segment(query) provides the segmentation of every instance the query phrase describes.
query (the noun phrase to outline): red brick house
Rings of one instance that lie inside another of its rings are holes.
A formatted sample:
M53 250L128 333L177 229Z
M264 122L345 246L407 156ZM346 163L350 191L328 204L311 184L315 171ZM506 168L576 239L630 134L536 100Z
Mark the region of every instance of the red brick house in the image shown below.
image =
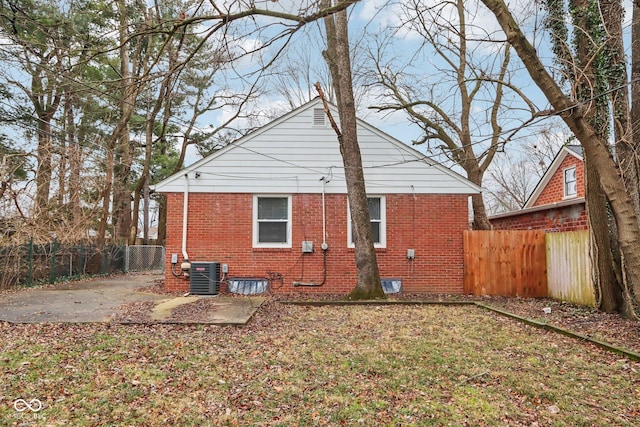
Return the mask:
M582 154L582 147L575 145L567 145L560 150L529 198L521 210L494 215L489 218L495 229L510 230L520 230L541 229L549 232L587 230L588 225L585 201L585 185L584 162Z
M357 279L343 166L336 135L326 119L320 99L315 99L157 184L154 190L166 194L168 204L165 289L215 294L220 283L222 290L239 293L257 293L269 286L272 292L300 292L345 293L351 291ZM358 121L358 132L378 261L386 291L414 293L463 293L463 230L468 229L468 198L482 190L464 178L363 121ZM200 292L200 279L209 279L209 287Z

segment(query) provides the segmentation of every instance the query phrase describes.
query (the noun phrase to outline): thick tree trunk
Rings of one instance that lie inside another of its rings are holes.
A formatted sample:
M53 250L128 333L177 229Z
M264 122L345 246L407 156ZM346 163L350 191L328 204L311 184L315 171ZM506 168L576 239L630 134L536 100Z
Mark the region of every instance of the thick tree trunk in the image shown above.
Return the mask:
M631 44L631 115L630 117L632 129L632 144L635 149L640 148L640 0L633 0L633 7L632 29ZM640 161L636 150L633 156L637 166ZM640 165L636 167L640 170Z
M616 155L628 193L634 206L636 216L640 218L640 191L638 167L637 140L634 144L632 128L631 113L628 86L627 59L624 47L622 29L622 22L624 10L619 0L602 0L601 5L603 21L606 27L608 36L605 48L609 62L608 76L609 80L609 87L613 89L610 93L611 106L613 115L613 127L616 149Z
M38 216L47 209L50 193L52 173L52 152L51 129L50 121L42 117L39 117L38 130L38 146L37 159L36 186L35 209Z
M113 193L113 206L111 215L115 236L121 244L128 240L131 219L130 212L130 201L129 178L131 163L129 132L129 123L135 104L137 92L130 71L129 49L127 28L128 18L124 0L118 0L117 4L120 14L119 38L120 42L120 96L118 108L120 114L114 130L109 140L107 148L106 180L102 195L102 211L98 239L99 244L104 243L109 213L110 199Z
M102 203L99 227L97 238L97 244L100 248L105 242L106 238L106 233L109 217L109 209L112 190L113 178L114 156L114 148L115 142L111 138L107 144L107 148L105 164L105 178L101 194Z
M155 198L158 208L158 218L157 245L165 245L166 241L166 230L167 208L167 198L165 194L160 194Z
M492 225L488 219L484 201L482 194L476 194L471 197L473 213L473 229L478 230L492 230ZM467 163L474 163L473 167L468 168L467 172L467 176L470 181L477 185L482 186L483 177L483 173L480 169L476 161L471 160Z
M32 91L29 95L33 101L38 120L38 135L37 170L35 179L36 183L35 208L35 215L37 216L46 211L48 206L51 188L53 144L51 123L58 108L62 97L54 89L46 90L46 77L41 77L33 76L32 81Z
M56 192L56 200L59 207L63 206L65 202L65 198L67 189L67 183L66 179L67 175L68 148L67 143L64 139L60 139L57 149L59 153L59 162L57 166L57 174L58 182Z
M132 160L132 149L129 137L129 126L125 126L119 142L119 150L117 151L116 164L114 170L114 210L113 214L116 228L115 228L117 240L120 244L126 244L129 240L132 219L131 216L131 201L130 176Z
M82 155L82 150L79 141L80 138L75 134L74 115L72 107L68 117L69 127L68 125L69 153L69 182L68 180L70 210L72 217L77 221L81 216L81 177Z
M134 64L131 63L129 52L131 46L129 42L127 28L129 21L124 0L117 1L120 18L119 36L120 40L120 91L122 98L119 103L120 117L113 135L116 149L116 162L114 172L114 209L113 216L117 240L121 243L128 242L131 229L131 199L130 174L133 157L133 148L130 143L129 130L129 123L135 107L137 97L141 88L134 80L130 69L137 69L136 61L138 61L140 52L135 53L131 56L134 60Z
M325 25L327 32L327 48L325 54L335 88L339 114L341 132L338 136L343 162L350 210L353 226L355 246L355 261L357 269L357 282L355 287L349 295L349 299L368 299L385 297L382 287L379 273L372 232L360 150L357 139L357 128L354 97L353 92L347 28L348 22L346 11L342 11L325 19Z
M626 278L633 292L636 305L640 305L640 253L637 249L640 244L640 229L632 201L627 192L619 170L608 149L608 141L602 139L585 119L583 106L565 96L561 89L549 74L537 55L536 49L530 44L511 15L503 0L482 0L485 5L494 13L509 42L518 54L533 80L545 95L556 111L563 113L562 118L583 146L585 157L596 169L600 175L602 188L609 200L618 229L617 239L624 259Z
M620 284L615 272L620 271L620 267L615 265L610 242L610 235L606 197L601 188L597 170L587 160L585 164L586 182L586 203L588 211L589 227L592 243L591 250L596 294L600 310L607 312L618 312L623 306L623 298Z
M138 233L140 203L142 196L146 176L142 175L138 180L134 188L133 195L133 207L131 213L131 227L128 241L129 245L135 245Z
M492 226L487 216L486 209L482 195L483 194L475 194L471 196L473 212L473 222L472 226L474 230L491 230Z
M632 201L637 200L637 183L631 189L629 183L637 180L637 173L630 147L629 101L626 86L627 76L624 49L622 45L622 9L618 0L605 0L601 2L603 23L606 27L608 35L603 54L608 60L608 64L602 64L593 57L601 46L596 46L591 37L582 32L576 36L577 54L577 66L582 77L575 82L579 101L587 102L591 105L585 110L585 117L601 140L608 140L610 132L610 125L607 119L611 114L613 118L613 131L619 165L623 171L626 187ZM608 212L609 208L607 197L602 191L599 173L590 163L587 155L585 155L586 187L586 198L591 234L593 241L594 278L600 294L600 309L609 312L617 311L626 312L628 307L626 296L622 262L619 246L615 241L617 227L614 222L609 220ZM573 7L578 12L574 23L577 27L587 29L592 24L590 14L591 3L587 0L576 0ZM609 100L598 95L604 86L614 89L609 92ZM638 216L638 206L636 202L633 208Z

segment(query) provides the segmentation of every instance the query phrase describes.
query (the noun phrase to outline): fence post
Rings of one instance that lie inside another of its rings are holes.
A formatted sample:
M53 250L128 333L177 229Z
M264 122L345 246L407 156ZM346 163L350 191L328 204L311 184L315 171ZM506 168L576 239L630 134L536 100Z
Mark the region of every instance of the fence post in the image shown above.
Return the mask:
M100 254L101 252L101 266L100 273L103 274L105 273L106 269L106 261L105 246L104 243L101 247Z
M120 247L120 262L121 268L120 266L120 271L124 272L128 272L129 271L124 268L128 268L128 261L126 257L128 253L128 243L122 243Z
M84 244L81 243L79 247L78 267L78 275L80 275L84 274L84 268L85 264L84 255Z
M57 238L54 238L52 253L51 265L50 276L50 283L54 283L55 282L56 274L56 264L57 244L58 246Z
M33 257L34 253L33 248L33 237L31 237L30 240L28 253L29 253L28 275L28 279L27 284L28 286L32 286L33 282Z

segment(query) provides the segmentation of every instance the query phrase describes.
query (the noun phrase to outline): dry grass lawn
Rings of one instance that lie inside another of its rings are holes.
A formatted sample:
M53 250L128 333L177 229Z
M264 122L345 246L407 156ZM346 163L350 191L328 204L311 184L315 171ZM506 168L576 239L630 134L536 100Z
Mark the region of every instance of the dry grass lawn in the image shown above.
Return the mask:
M271 302L262 308L249 326L241 328L162 325L1 325L0 358L0 418L2 425L83 426L112 425L158 426L230 425L249 426L337 426L512 425L517 426L578 425L640 425L640 364L570 338L536 329L472 306L390 306L300 307ZM15 410L16 399L38 399L44 405L39 412Z

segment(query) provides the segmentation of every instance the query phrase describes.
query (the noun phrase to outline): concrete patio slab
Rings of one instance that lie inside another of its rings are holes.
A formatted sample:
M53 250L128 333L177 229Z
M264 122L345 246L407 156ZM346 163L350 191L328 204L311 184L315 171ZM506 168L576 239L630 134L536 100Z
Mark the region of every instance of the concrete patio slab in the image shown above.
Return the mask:
M267 298L253 296L251 297L245 296L243 297L217 297L213 303L215 309L207 312L207 317L203 320L207 323L221 325L243 325L247 323L253 315Z
M150 316L152 320L164 323L174 323L226 325L246 325L253 315L266 299L265 297L255 296L236 296L232 297L226 296L185 296L175 298L161 302L154 307ZM175 309L197 302L201 302L205 309L203 310L199 307L193 317L183 314L177 319L172 317Z
M151 314L152 321L175 323L198 323L220 325L245 325L265 299L261 297L181 297L175 298L165 295L140 291L140 288L152 286L156 280L163 278L160 274L135 273L38 288L31 288L0 294L0 321L16 323L66 323L111 322L119 307L133 302L150 301L156 304ZM193 319L183 314L180 321L173 321L171 317L173 310L177 307L196 301L200 298L207 298L211 300L210 308Z
M161 321L169 319L171 315L173 310L177 307L197 301L198 297L193 296L191 297L174 298L168 300L162 301L154 307L150 316L152 320Z

